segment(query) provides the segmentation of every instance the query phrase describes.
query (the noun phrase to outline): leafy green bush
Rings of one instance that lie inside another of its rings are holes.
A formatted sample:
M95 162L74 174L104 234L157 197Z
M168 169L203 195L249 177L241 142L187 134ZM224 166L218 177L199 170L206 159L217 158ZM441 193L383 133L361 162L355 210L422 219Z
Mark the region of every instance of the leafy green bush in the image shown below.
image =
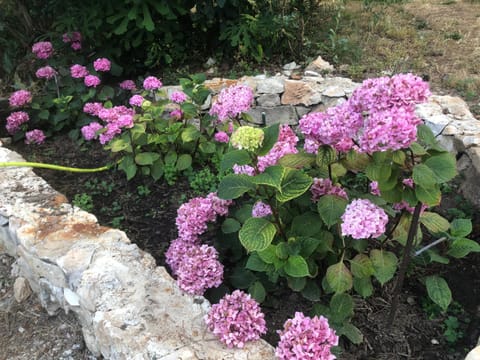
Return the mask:
M177 66L186 61L191 62L193 58L213 56L228 59L239 58L261 62L277 56L287 56L291 59L305 56L305 45L312 42L307 38L319 29L311 20L326 9L321 4L329 4L336 1L299 1L295 0L275 2L265 0L251 1L227 0L218 1L208 0L182 0L178 1L160 0L93 1L51 0L41 3L35 0L24 0L18 10L12 0L8 2L5 18L0 14L0 42L4 44L8 55L4 60L4 69L15 69L15 59L22 54L33 40L47 34L79 31L90 46L88 50L100 57L107 57L124 68L126 73L136 74L161 65ZM25 31L18 31L11 23L12 14L25 27ZM13 33L16 42L10 41Z
M441 197L440 185L456 177L455 158L441 147L431 131L414 113L414 103L424 101L429 94L427 85L417 77L402 74L389 78L370 79L364 82L345 103L323 113L309 113L300 120L299 129L303 138L303 151L297 148L298 137L287 125L275 125L262 129L245 126L237 127L231 136L229 148L221 162L220 171L232 169L234 173L227 175L220 181L217 194L191 200L179 209L177 220L179 233L166 254L167 262L178 277L180 287L187 290L196 274L190 274L187 268L178 269L176 264L196 262L196 258L187 259L190 250L206 247L198 237L207 227L204 221L214 221L216 212L224 214L212 197L217 196L229 207L214 244L223 259L231 264L226 275L232 287L246 290L259 302L287 287L314 302L314 314L326 316L339 335L344 335L354 343L362 342L362 333L351 323L354 313L353 292L364 298L372 295L376 286L383 286L398 276L393 296L391 318L395 315L396 301L409 265L423 266L433 263L447 264L450 258L460 258L472 252L480 252L480 244L467 238L472 230L472 222L466 219L448 220L428 209L439 204ZM445 312L453 298L445 278L416 270L415 274L425 285L429 298ZM206 275L205 284L219 274L215 273ZM213 200L212 215L206 210Z

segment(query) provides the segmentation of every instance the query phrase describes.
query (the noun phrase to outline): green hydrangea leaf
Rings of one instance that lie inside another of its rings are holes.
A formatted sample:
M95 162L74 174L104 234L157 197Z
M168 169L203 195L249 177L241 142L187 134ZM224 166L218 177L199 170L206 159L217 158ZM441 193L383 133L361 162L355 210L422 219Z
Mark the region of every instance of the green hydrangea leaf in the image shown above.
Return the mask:
M251 177L247 175L239 175L231 174L224 177L221 181L218 188L218 196L223 199L235 199L241 196L246 192L255 189L255 185L251 182Z
M352 275L348 269L343 262L339 262L328 267L325 278L329 287L336 293L342 293L347 291L351 289L353 285Z
M341 197L334 195L325 195L319 198L317 205L318 213L325 224L329 227L339 222L340 218L345 211L348 201Z
M241 243L248 252L255 251L261 251L267 248L271 243L276 233L276 229L274 225L270 222L264 218L249 218L243 225L239 232L239 238Z
M377 249L373 249L370 253L370 258L374 267L375 271L374 276L378 280L382 286L388 281L392 279L396 271L397 267L398 260L395 254L391 252Z
M452 295L449 287L446 281L441 277L435 275L429 276L425 279L426 289L427 287L427 292L431 300L438 305L445 311L446 311L448 307L452 300Z

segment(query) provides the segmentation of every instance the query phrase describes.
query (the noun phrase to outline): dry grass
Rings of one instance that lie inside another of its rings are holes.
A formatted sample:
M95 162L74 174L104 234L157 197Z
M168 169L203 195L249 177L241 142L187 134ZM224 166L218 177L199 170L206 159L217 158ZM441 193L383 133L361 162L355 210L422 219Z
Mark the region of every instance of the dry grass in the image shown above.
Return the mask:
M387 73L413 72L429 80L433 89L438 92L453 92L468 101L475 112L480 113L480 68L478 60L480 56L480 2L468 0L449 1L445 0L412 0L388 5L378 1L365 6L365 1L349 1L345 3L343 20L340 29L341 35L348 39L353 51L356 47L361 49L361 57L356 61L343 60L349 65L343 67L348 75L358 80Z

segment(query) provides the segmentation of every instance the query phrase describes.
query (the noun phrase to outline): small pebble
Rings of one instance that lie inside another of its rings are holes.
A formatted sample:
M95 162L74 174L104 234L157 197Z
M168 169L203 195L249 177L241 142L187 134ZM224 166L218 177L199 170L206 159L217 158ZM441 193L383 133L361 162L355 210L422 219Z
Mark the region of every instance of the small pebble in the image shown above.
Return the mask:
M25 331L26 330L22 327L19 327L18 330L20 333L24 333Z

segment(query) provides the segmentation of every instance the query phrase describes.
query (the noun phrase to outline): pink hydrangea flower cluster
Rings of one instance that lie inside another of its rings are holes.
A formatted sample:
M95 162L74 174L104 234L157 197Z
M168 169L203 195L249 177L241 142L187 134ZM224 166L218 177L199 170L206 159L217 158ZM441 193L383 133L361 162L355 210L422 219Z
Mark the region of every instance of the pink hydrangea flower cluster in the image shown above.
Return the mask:
M196 197L181 205L177 211L176 224L178 232L179 238L189 243L199 243L199 236L207 230L207 223L215 221L217 215L225 215L228 211L228 207L232 202L230 201L219 199L213 192L206 197Z
M72 78L84 78L89 75L89 72L86 67L78 64L75 64L70 67L70 73Z
M81 128L82 134L86 140L92 140L98 137L101 144L105 144L113 139L117 135L121 133L123 128L133 128L135 111L133 109L122 106L116 106L112 108L106 109L99 103L87 103L84 107L84 112L98 116L105 124L104 126L97 122L93 122Z
M25 133L25 143L28 144L40 144L44 142L46 138L46 137L43 131L38 129L34 129L36 130L32 130Z
M246 175L250 176L254 176L256 173L256 172L255 168L249 165L242 165L234 164L232 168L234 173L235 174Z
M13 112L7 117L6 122L6 129L10 135L14 134L20 129L21 125L29 121L29 114L23 111L16 111L18 112Z
M32 100L32 94L27 90L18 90L11 94L9 98L9 105L12 107L20 107L25 105L31 102Z
M53 53L53 47L52 43L47 41L42 41L44 42L39 42L35 43L32 47L32 51L38 59L46 59L50 58Z
M377 151L396 150L406 148L416 140L417 131L417 127L422 121L415 113L413 106L405 106L401 107L395 107L381 111L372 112L366 117L362 132L358 139L361 152L372 153Z
M179 104L184 102L187 100L187 96L184 92L180 91L173 91L169 97L170 101L174 102Z
M70 34L68 33L63 34L62 39L64 43L71 43L71 48L76 51L80 50L82 47L81 40L82 42L82 36L80 32L76 31L75 31Z
M146 78L143 83L143 86L145 90L156 90L162 87L163 84L162 83L159 79L153 76L150 76Z
M176 223L179 237L171 243L169 249L165 252L166 262L170 267L174 275L177 276L177 282L180 288L188 293L200 295L208 288L213 287L217 287L221 284L223 277L223 266L218 260L218 253L213 247L205 245L201 245L199 236L207 230L207 223L216 220L217 215L223 216L228 213L228 207L233 201L219 199L216 193L211 193L203 198L199 197L191 199L186 203L181 205L177 212Z
M391 77L384 77L368 79L363 82L361 86L354 91L349 101L354 111L359 112L372 112L398 107L409 106L426 101L431 94L429 88L428 84L419 77L412 74L398 74Z
M215 132L214 139L215 141L223 143L228 143L230 139L229 135L225 132L224 131L220 131L216 133Z
M369 185L370 193L375 196L381 196L381 193L379 188L378 183L377 181L371 181Z
M280 128L279 136L277 141L270 151L266 155L258 157L257 165L259 172L263 172L268 167L276 164L278 160L287 154L293 154L298 153L296 146L298 141L298 137L297 137L292 129L287 125L282 125Z
M414 182L412 178L405 178L407 179L403 179L402 182L405 186L413 189L414 187Z
M111 66L111 62L106 58L99 58L94 61L93 66L96 71L105 72L111 71L110 70Z
M103 104L99 102L86 102L83 108L83 112L94 116L98 116L101 109L102 111L103 107Z
M258 303L248 294L240 290L235 290L232 294L228 294L223 297L218 304L214 304L209 312L205 317L205 321L208 329L214 333L227 347L232 348L234 347L243 348L246 342L251 341L258 340L262 334L265 334L267 329L265 319Z
M354 143L352 139L355 135L357 130L362 126L363 118L361 113L352 112L349 106L348 101L338 106L328 109L323 113L310 113L302 117L299 122L299 128L305 137L305 141L304 148L306 152L312 153L316 153L320 145L330 145L339 151L348 151L353 147Z
M171 111L169 115L171 116L169 117L179 120L183 117L183 111L180 109L175 109Z
M279 330L280 340L277 346L275 354L280 360L332 360L337 358L331 352L331 348L338 345L339 338L336 334L334 329L330 328L328 321L324 316L319 317L315 316L313 318L307 317L302 312L296 312L293 319L289 319L285 322L283 330Z
M226 119L235 117L241 113L248 111L251 107L254 97L252 89L250 87L243 85L235 85L221 90L216 101L212 106L209 113L212 115L217 116L220 122L224 122Z
M223 280L223 266L218 259L218 252L214 247L207 245L192 245L184 244L186 248L179 264L174 274L177 278L177 283L182 290L190 294L197 295L203 295L206 289L220 286Z
M99 84L100 86L101 81L99 77L94 75L86 75L84 79L84 83L86 87L97 87Z
M132 80L124 80L119 84L120 88L125 90L129 90L131 91L136 89L136 86L134 81Z
M83 127L82 126L81 131L83 138L88 141L92 140L97 137L98 133L97 132L102 129L103 129L103 126L97 122L93 122Z
M260 201L257 201L254 205L252 209L252 217L261 218L272 214L272 210L270 206L270 205L267 204Z
M370 153L377 151L396 150L408 147L416 138L416 127L421 121L416 115L414 109L415 104L426 101L430 93L427 83L412 74L399 74L390 78L386 77L365 80L353 93L351 98L346 102L323 113L311 113L304 116L299 123L299 128L305 136L305 151L312 153L317 152L319 146L324 144L332 146L339 151L345 152L353 148L361 152Z
M399 203L394 203L392 206L393 209L397 211L401 211L404 210L412 214L414 213L415 208L414 206L410 206L405 200L403 200ZM424 204L422 204L422 209L421 207L420 214L422 214L427 208L428 210L428 206Z
M314 178L310 190L312 194L311 198L313 202L317 202L321 196L326 195L335 195L343 198L348 200L348 196L345 190L339 186L333 184L331 180L327 178L328 179L320 178Z
M47 65L47 66L39 68L36 72L36 74L35 74L37 78L42 78L49 79L53 78L56 74L57 73L52 67Z
M134 95L129 99L129 103L132 107L133 106L141 107L144 100L145 100L142 96L137 94L138 95Z
M384 233L388 222L388 217L384 210L366 199L354 199L347 207L341 218L342 220L341 229L343 237L348 235L355 239L366 239L372 237L376 238Z

